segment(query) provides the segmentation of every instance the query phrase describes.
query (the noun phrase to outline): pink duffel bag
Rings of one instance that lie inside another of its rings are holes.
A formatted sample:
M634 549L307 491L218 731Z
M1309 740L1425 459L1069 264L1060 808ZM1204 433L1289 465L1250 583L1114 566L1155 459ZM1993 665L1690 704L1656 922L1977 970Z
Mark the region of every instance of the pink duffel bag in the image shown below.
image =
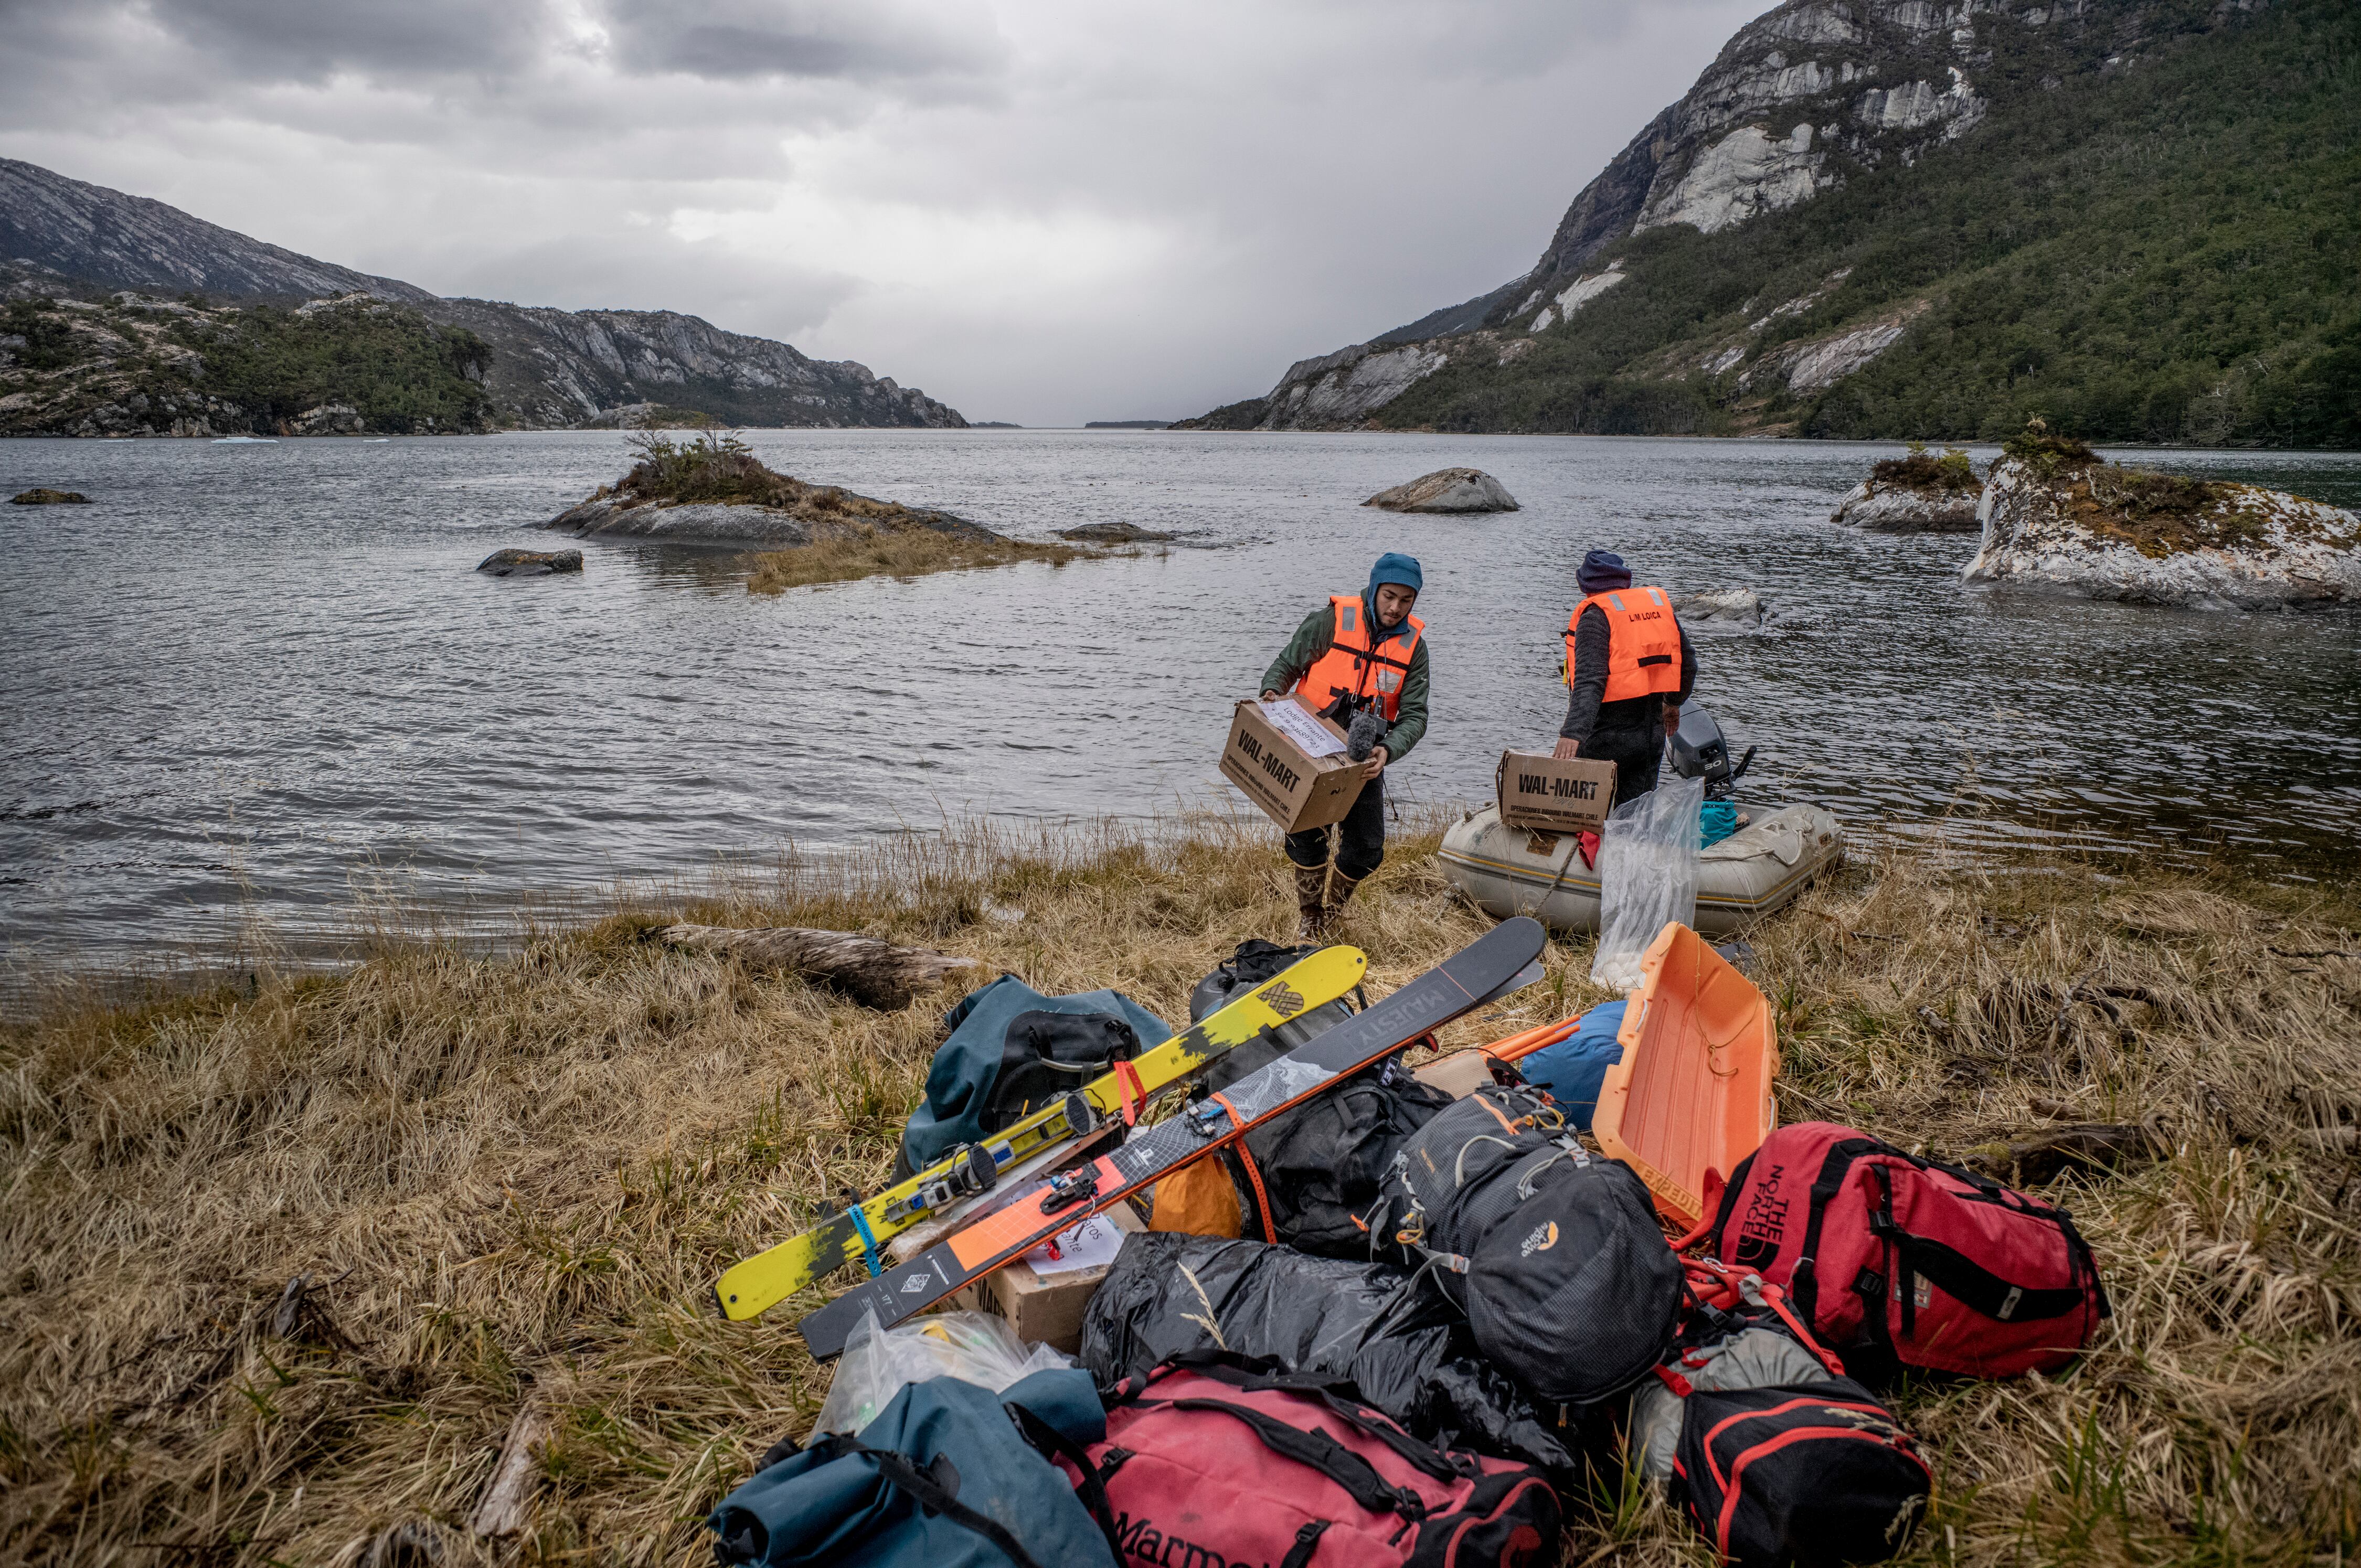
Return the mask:
M1349 1396L1349 1387L1279 1372L1271 1365L1218 1352L1199 1352L1165 1362L1141 1379L1127 1380L1108 1401L1107 1441L1087 1450L1106 1493L1114 1533L1124 1564L1269 1564L1273 1568L1526 1568L1554 1560L1558 1546L1561 1508L1542 1473L1522 1464L1430 1445Z

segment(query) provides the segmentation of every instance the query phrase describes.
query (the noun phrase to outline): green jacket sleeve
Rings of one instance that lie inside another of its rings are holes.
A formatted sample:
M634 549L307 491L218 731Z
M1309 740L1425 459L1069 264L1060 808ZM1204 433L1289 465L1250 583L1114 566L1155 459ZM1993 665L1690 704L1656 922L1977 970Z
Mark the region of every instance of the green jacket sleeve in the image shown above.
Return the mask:
M1260 690L1286 693L1334 646L1335 631L1334 606L1325 606L1309 614L1264 675Z
M1413 651L1405 677L1396 719L1385 742L1390 762L1401 759L1422 739L1428 726L1430 675L1427 639L1422 636Z
M1266 673L1260 689L1282 693L1290 690L1334 643L1335 630L1333 605L1311 612ZM1413 651L1405 677L1397 717L1386 741L1389 761L1397 761L1409 752L1423 736L1427 728L1430 677L1427 640L1422 636Z

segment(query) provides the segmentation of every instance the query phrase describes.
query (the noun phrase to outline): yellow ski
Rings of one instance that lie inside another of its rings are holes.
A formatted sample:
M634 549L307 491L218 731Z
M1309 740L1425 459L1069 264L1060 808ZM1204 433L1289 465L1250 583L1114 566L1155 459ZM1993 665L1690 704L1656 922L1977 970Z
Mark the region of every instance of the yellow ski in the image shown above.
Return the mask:
M991 1190L1002 1172L1057 1144L1089 1135L1108 1115L1202 1069L1224 1052L1351 992L1361 982L1368 960L1357 948L1339 946L1322 948L1156 1047L981 1142L962 1146L922 1170L806 1232L733 1266L716 1281L714 1296L730 1320L748 1320L844 1264L877 1256L886 1241L965 1196Z

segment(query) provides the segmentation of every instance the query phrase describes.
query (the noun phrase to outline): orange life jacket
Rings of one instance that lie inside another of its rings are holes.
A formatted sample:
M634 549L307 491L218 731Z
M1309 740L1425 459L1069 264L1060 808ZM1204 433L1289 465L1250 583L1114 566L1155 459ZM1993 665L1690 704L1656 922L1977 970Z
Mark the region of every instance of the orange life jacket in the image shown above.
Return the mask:
M1585 609L1597 605L1607 618L1610 633L1609 665L1602 702L1622 701L1651 695L1676 694L1681 682L1680 635L1674 609L1661 588L1635 587L1589 595L1576 606L1569 620L1565 635L1565 683L1571 685L1575 677L1576 630Z
M1306 696L1319 710L1326 714L1340 696L1355 699L1339 721L1345 721L1373 695L1378 699L1384 718L1390 724L1398 718L1400 698L1411 657L1423 631L1423 621L1414 615L1408 618L1411 633L1406 641L1396 641L1396 634L1387 634L1387 652L1375 652L1367 610L1358 596L1330 596L1336 628L1334 647L1314 663L1292 689Z

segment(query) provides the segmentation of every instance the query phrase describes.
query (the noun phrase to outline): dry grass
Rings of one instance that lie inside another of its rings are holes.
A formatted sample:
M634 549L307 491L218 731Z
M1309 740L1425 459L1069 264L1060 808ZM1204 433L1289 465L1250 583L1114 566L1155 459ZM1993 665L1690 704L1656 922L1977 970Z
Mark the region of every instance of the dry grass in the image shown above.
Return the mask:
M886 576L906 578L939 572L983 568L1039 560L1058 568L1096 553L1068 545L1037 543L997 537L973 538L920 529L894 532L867 528L856 534L754 555L748 591L773 595L793 587Z
M345 974L134 1009L62 1006L0 1045L0 1561L357 1564L386 1528L423 1519L444 1561L703 1562L698 1518L779 1433L806 1426L825 1384L793 1334L794 1302L753 1325L726 1325L701 1300L719 1267L797 1226L840 1188L881 1180L938 1032L936 1003L890 1015L644 941L654 903L494 959L397 943ZM2339 1562L2355 1549L2361 1444L2356 1035L2361 973L2353 953L2352 911L2320 896L2159 876L2116 883L2074 865L2000 877L1895 860L1825 889L1754 936L1788 1045L1784 1108L1949 1147L2034 1124L2037 1095L2097 1117L2163 1113L2180 1152L2147 1170L2059 1184L2102 1255L2118 1315L2095 1352L2060 1379L1914 1388L1901 1403L1935 1455L1944 1488L1916 1559L1976 1563ZM852 926L971 954L1051 991L1116 985L1175 1018L1194 979L1245 935L1284 936L1292 910L1277 847L1261 828L1207 821L1162 849L1112 831L917 840L686 901L695 919ZM1403 843L1354 907L1378 986L1394 985L1483 928L1438 878L1432 832ZM558 1413L533 1534L498 1552L464 1533L508 1422L533 1390ZM1613 1500L1576 1530L1568 1560L1704 1563L1696 1538L1656 1508ZM1469 1042L1580 1004L1581 944L1552 951L1552 981L1453 1036ZM298 1273L330 1282L283 1338L269 1331L283 1285Z

